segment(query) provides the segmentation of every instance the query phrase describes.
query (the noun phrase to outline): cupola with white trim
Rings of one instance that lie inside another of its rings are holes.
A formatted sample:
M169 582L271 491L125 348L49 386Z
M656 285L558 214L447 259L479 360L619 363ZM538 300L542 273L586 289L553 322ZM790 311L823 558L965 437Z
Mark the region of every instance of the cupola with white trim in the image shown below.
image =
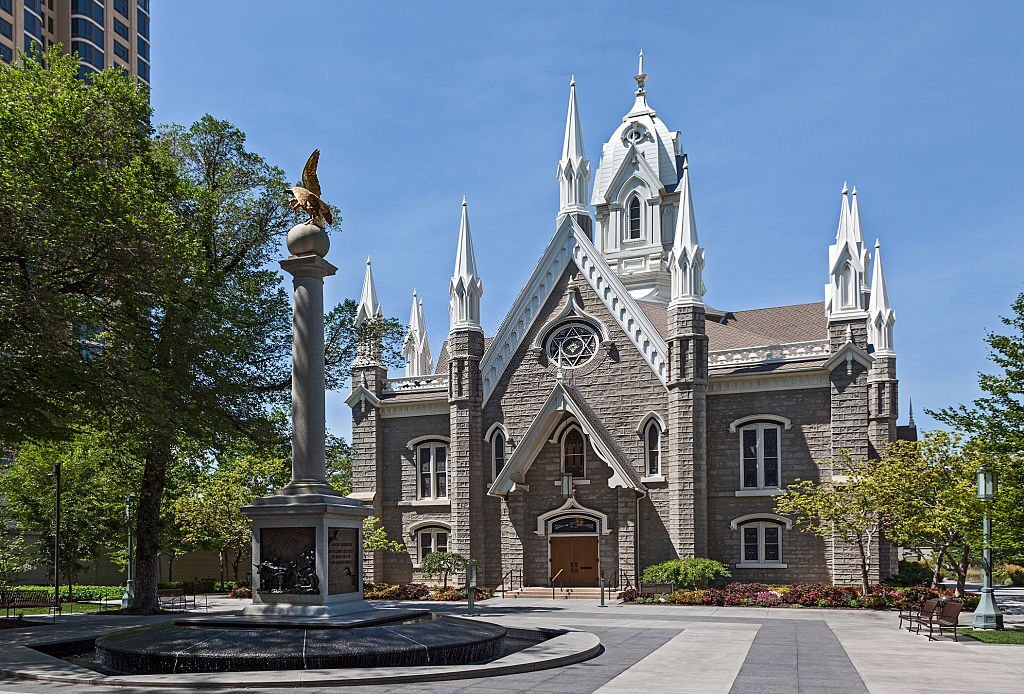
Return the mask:
M668 302L671 294L671 280L665 260L671 249L679 201L679 185L682 174L683 152L678 131L670 131L647 102L646 80L641 50L634 104L612 136L602 147L601 161L596 174L592 202L596 208L596 229L593 241L635 299Z

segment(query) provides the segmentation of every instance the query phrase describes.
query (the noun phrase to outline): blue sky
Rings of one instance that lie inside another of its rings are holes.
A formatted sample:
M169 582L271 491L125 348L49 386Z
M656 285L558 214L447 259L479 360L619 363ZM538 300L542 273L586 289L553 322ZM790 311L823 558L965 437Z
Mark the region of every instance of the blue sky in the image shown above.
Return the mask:
M649 102L672 130L680 130L688 154L699 235L707 254L707 302L732 310L821 300L844 180L857 187L867 241L881 238L891 300L896 311L902 423L912 396L919 425L935 425L923 411L976 397L976 372L988 368L983 337L1024 288L1022 228L1024 201L1024 59L1019 38L1024 3L788 3L742 2L672 3L390 3L173 0L153 3L153 101L158 122L190 122L207 113L230 120L248 133L250 147L297 178L310 150L321 148L320 176L326 198L342 209L344 221L328 257L341 270L326 286L329 304L359 293L366 255L373 256L377 287L385 312L407 321L413 287L423 297L434 356L447 332L448 281L453 265L461 196L467 195L478 263L484 283L483 321L492 335L553 233L558 200L554 174L560 151L570 75L575 74L588 157L596 171L600 149L631 104L637 50L645 51ZM343 392L328 397L328 425L347 438L351 426Z

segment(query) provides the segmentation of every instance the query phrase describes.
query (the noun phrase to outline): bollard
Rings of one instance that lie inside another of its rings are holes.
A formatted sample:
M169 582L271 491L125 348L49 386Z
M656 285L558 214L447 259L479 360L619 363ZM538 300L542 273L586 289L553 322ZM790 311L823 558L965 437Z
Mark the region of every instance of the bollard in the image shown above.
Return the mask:
M467 616L474 616L475 590L477 583L477 576L476 572L477 568L475 561L470 561L466 567L467 604Z
M600 592L600 603L599 607L606 607L605 600L605 580L603 574L599 578Z

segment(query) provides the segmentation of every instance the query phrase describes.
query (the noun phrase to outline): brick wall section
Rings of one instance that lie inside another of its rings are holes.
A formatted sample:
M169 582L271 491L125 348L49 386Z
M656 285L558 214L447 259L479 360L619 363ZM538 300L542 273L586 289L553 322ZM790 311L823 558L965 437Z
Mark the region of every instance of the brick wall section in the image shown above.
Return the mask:
M373 515L381 517L381 504L384 492L381 482L380 438L382 429L380 412L366 401L353 408L352 435L353 460L352 483L352 492L368 495L377 492L373 503ZM380 365L373 364L357 367L352 369L352 382L356 385L362 385L379 398L388 373ZM366 552L363 558L364 581L371 582L383 580L380 553Z
M577 370L565 369L565 380L575 385L608 430L615 437L642 474L643 442L636 429L646 414L654 410L666 422L668 417L665 387L587 283L580 278L574 284L584 311L602 322L609 331L610 339L591 363ZM569 263L539 314L484 407L484 432L495 422L503 422L509 433L509 454L525 433L555 386L555 369L539 349L533 349L533 344L553 327L547 323L566 303L570 279L577 271L574 264ZM509 495L509 527L502 525L504 533L517 533L523 545L528 564L540 552L542 566L547 560L546 541L534 535L536 515L557 508L564 501L551 479L549 492L531 485L523 501ZM642 546L657 547L662 560L670 557L661 550L672 545L664 539L665 530L653 522L645 526L641 522ZM595 499L596 509L614 519L619 509L617 494L626 494L629 507L636 509L634 491L616 490L616 495ZM617 569L618 554L605 555L605 546L616 548L618 528L613 524L613 535L601 537L603 567L610 579L612 565ZM643 502L667 510L668 496L666 484L651 490L651 499ZM510 555L518 551L514 547L502 550L503 573L517 564ZM488 532L489 543L498 541L497 523ZM541 567L534 567L530 576L535 581L544 573ZM594 481L588 488L590 492L607 483ZM488 452L481 463L489 468L490 460ZM591 498L591 493L582 491L578 498ZM519 511L528 514L526 518L518 518ZM663 441L663 457L668 446ZM522 536L523 528L530 534Z
M735 580L774 583L830 581L827 543L813 535L794 529L783 531L783 559L786 569L756 569L735 567L742 557L740 531L731 529L730 522L741 516L758 513L775 514L774 496L735 496L740 487L740 433L728 431L730 423L741 417L756 414L770 414L791 419L792 429L781 431L781 483L784 487L798 479L821 481L828 478L827 462L831 452L829 388L817 388L753 393L719 394L708 396L708 486L709 556L730 566Z
M486 534L476 529L486 527L484 508L486 489L484 484L487 465L483 455L482 400L482 381L479 365L484 349L484 338L480 331L468 330L450 334L448 343L449 361L449 395L451 442L448 461L448 480L451 503L451 535L449 541L449 551L457 552L478 562L480 581L486 584L499 580L488 573L485 549L487 542Z
M668 440L667 473L670 504L667 524L677 557L707 556L707 473L706 442L707 338L705 334L705 313L702 306L668 307L669 356L667 436Z

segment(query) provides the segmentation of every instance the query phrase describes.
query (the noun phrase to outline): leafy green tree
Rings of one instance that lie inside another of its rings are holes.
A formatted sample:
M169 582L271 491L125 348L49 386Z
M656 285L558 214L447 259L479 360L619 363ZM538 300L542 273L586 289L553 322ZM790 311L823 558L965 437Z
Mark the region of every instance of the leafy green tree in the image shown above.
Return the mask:
M125 499L138 475L138 458L108 435L91 431L83 431L70 440L43 444L24 444L17 450L14 461L0 478L0 495L5 499L9 513L21 529L40 536L36 548L43 563L53 568L54 520L56 486L51 473L54 464L60 463L62 480L60 569L70 589L79 573L96 560L105 547L126 542L124 511Z
M0 508L0 553L0 589L10 584L21 574L32 569L35 565L31 550L25 541L22 532L10 518L8 513Z
M467 560L463 555L453 552L432 552L422 559L420 569L422 574L428 578L442 578L445 590L447 587L449 575L459 573L465 570L468 564Z
M794 517L794 524L798 529L824 538L835 537L856 547L858 554L862 590L865 595L869 592L869 569L884 522L884 505L873 476L877 461L852 459L845 451L839 459L833 461L834 474L839 478L834 482L820 483L809 480L797 480L788 486L785 494L775 498L776 512Z
M985 340L990 349L989 358L997 368L997 372L979 374L979 385L984 394L970 405L960 405L929 413L939 420L967 434L986 451L1019 456L1024 450L1024 292L1012 304L1013 315L1001 318L1002 323L1011 329L1004 335L988 331ZM1024 464L1018 457L1017 462Z
M888 446L881 462L874 471L874 480L885 510L887 535L901 546L930 549L934 586L940 582L946 569L957 576L957 592L962 596L970 565L977 560L983 546L982 529L983 503L977 499L977 472L983 461L1011 475L1015 466L1008 463L1008 458L984 451L972 442L965 442L961 435L946 431L930 431L918 442L896 441ZM1023 495L1019 484L1004 483L990 509L994 529L993 546L997 552L1010 557L1020 546L1020 526L1024 521Z
M175 186L175 171L166 159L155 156L150 136L148 90L136 80L113 69L95 75L86 83L78 79L78 61L52 48L41 62L26 59L18 67L0 63L0 254L0 386L0 440L13 444L73 437L76 426L96 420L86 412L104 414L123 389L132 365L98 348L122 337L124 326L136 326L149 310L148 298L159 284L172 212L168 205Z
M363 524L363 549L366 551L381 551L393 553L399 553L406 552L407 548L405 544L390 537L381 523L381 519L371 516L364 519Z
M221 461L216 468L201 475L199 481L188 493L175 500L173 508L177 525L181 530L183 543L193 549L212 549L218 552L221 569L221 584L223 588L226 567L229 560L234 580L238 582L240 563L250 549L252 527L251 520L241 513L241 509L257 498L271 493L283 484L288 464L286 460L255 455L245 455Z

